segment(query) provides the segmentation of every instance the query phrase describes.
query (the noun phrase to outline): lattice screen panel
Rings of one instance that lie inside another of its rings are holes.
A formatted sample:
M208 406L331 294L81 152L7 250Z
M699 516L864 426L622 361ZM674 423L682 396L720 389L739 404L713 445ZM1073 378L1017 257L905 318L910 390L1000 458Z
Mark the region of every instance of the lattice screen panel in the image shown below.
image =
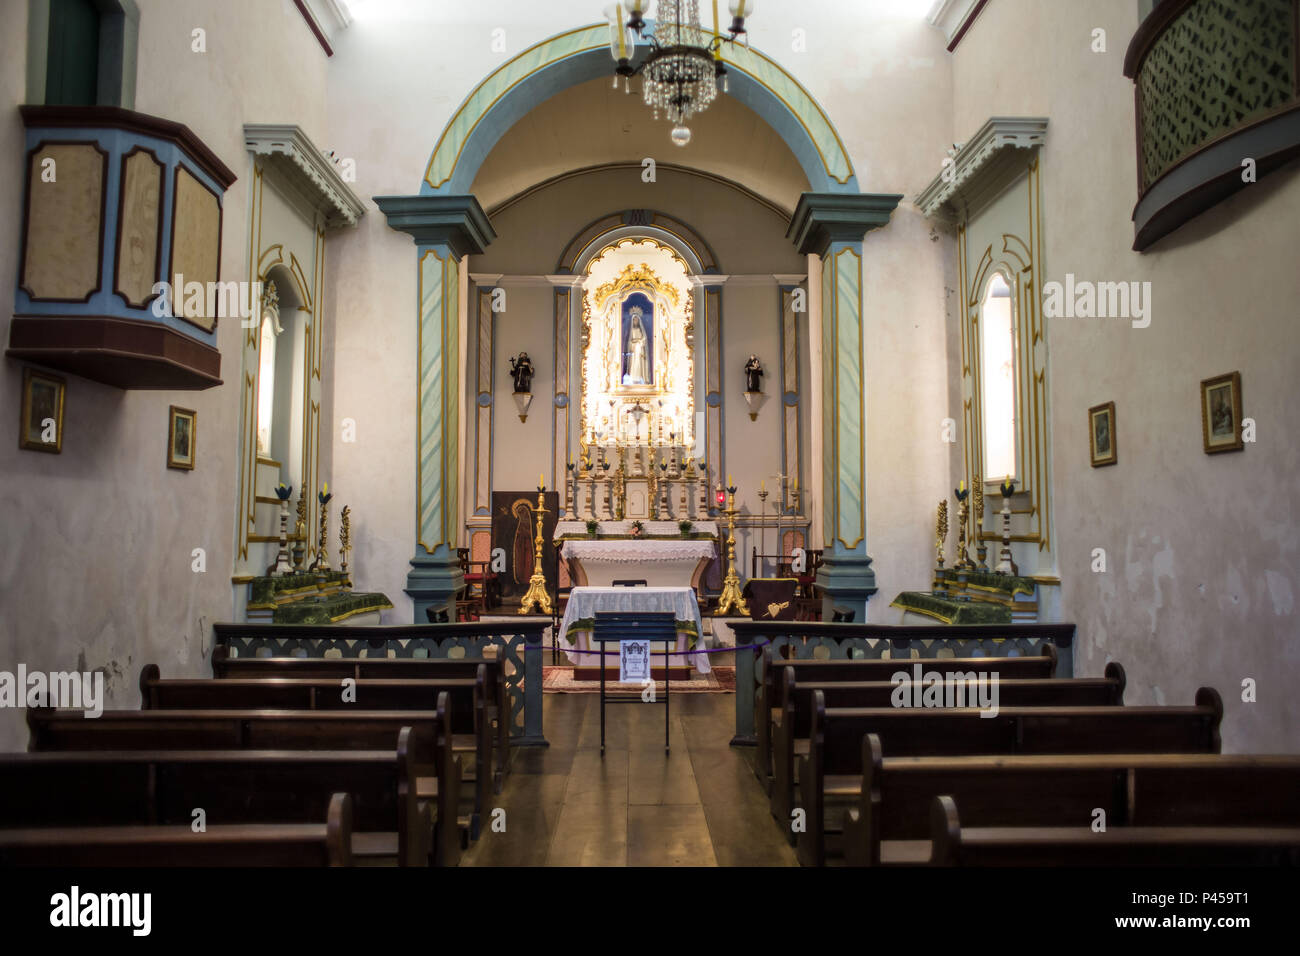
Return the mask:
M1141 113L1143 192L1181 158L1209 141L1287 104L1295 99L1295 0L1197 0L1156 39L1143 63L1138 80L1138 95Z

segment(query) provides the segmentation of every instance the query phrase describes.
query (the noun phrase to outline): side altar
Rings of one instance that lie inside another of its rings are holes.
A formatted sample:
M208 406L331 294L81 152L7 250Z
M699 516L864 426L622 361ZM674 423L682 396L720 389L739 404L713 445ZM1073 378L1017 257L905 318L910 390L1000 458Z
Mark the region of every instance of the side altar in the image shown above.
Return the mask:
M685 536L675 521L634 521L599 521L596 535L589 534L586 522L562 521L556 525L555 538L561 559L567 562L571 579L576 586L611 586L615 580L631 579L643 580L651 587L696 587L709 566L717 557L718 525L712 521L695 522Z

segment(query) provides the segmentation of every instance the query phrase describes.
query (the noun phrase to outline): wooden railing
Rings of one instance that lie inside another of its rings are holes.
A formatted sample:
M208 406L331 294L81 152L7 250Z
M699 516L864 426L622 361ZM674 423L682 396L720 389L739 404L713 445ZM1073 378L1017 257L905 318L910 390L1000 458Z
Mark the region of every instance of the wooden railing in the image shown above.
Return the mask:
M215 644L226 646L235 657L256 656L324 657L329 656L352 657L393 656L401 658L483 657L487 647L498 647L498 658L504 660L511 741L516 746L547 746L543 731L542 702L543 675L542 638L552 619L520 616L518 620L464 623L392 626L237 624L214 624Z
M758 646L735 654L736 674L736 732L731 744L755 744L754 707L755 692L762 677L762 647L770 645L777 656L805 659L823 655L833 659L878 658L906 660L938 657L942 649L957 657L1040 656L1044 644L1054 644L1058 653L1057 677L1073 677L1072 655L1075 627L1073 623L952 626L948 625L897 626L861 624L737 621L731 625L737 647Z

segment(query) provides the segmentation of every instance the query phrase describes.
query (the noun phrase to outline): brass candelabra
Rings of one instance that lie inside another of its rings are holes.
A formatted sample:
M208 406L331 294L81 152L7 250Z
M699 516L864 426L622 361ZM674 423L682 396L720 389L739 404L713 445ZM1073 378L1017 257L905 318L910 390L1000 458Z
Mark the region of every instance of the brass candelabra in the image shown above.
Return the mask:
M727 556L728 567L716 614L725 615L733 610L740 615L749 615L749 609L741 591L740 581L735 565L736 550L735 525L736 510L735 503L736 486L729 482L728 491L728 507L723 513L727 516L728 522Z
M529 583L529 587L523 599L519 613L524 614L530 613L535 607L540 614L553 614L553 607L548 591L543 566L543 527L544 517L547 512L544 506L545 484L539 484L538 504L536 509L537 521L534 545L534 568Z
M344 575L348 575L348 556L351 550L350 537L350 506L344 506L341 512L340 519L340 570Z
M975 530L976 549L978 560L978 570L986 573L989 569L986 562L988 549L982 535L982 526L984 514L983 487L982 479L977 476L974 481L972 493Z

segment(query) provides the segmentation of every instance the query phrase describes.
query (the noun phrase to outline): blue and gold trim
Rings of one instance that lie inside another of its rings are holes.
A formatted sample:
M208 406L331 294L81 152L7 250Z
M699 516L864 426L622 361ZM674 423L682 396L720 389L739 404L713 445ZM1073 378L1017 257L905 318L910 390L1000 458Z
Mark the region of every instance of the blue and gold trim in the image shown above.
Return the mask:
M600 24L567 31L528 48L490 74L465 99L445 127L427 165L422 187L424 193L468 193L480 166L500 137L530 110L559 91L612 73L608 49L608 25ZM799 162L813 189L826 192L858 192L854 169L840 137L815 99L774 60L751 49L737 47L724 51L724 60L729 66L731 95L758 113L786 142Z

